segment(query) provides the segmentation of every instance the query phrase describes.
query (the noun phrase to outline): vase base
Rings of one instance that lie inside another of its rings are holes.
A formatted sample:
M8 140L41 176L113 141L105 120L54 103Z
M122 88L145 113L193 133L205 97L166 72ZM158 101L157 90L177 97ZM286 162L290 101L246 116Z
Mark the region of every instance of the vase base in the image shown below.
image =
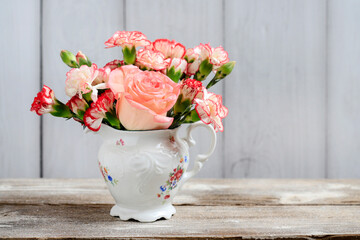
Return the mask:
M127 220L132 219L136 220L140 222L153 222L157 220L162 218L169 219L173 216L172 215L176 213L176 210L173 205L169 204L161 207L147 210L140 210L132 209L121 207L117 205L114 205L111 210L110 213L111 216L118 217L122 220L126 221Z

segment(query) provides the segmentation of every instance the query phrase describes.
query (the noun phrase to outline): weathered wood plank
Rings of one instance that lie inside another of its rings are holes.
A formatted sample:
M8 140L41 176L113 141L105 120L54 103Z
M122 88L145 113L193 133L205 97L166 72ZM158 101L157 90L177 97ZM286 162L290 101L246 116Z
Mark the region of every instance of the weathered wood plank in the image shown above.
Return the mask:
M40 177L40 118L35 114L30 112L31 104L40 88L40 0L34 0L24 1L20 0L12 1L1 1L0 14L0 27L1 31L0 44L0 120L0 177Z
M123 28L123 1L109 0L99 2L83 0L77 1L69 1L56 0L52 1L44 1L43 9L44 17L43 35L44 51L44 83L53 88L58 98L66 103L70 97L65 96L64 86L66 78L66 72L70 70L61 60L59 54L62 49L67 49L76 53L79 50L83 51L90 59L100 67L112 60L120 58L121 54L119 49L110 50L104 49L104 42L116 31ZM44 121L44 177L63 177L67 178L96 177L100 176L97 161L97 154L101 142L99 137L94 136L91 134L84 134L82 127L73 120L69 121L51 116L45 116Z
M231 0L225 2L225 23L226 49L233 55L232 59L237 61L237 65L230 77L225 82L226 105L229 109L229 114L225 121L226 125L224 149L226 164L226 177L253 177L270 178L274 177L291 178L307 178L311 177L320 178L325 176L325 114L326 72L326 1L261 1Z
M356 205L360 206L360 180L295 180L249 179L245 180L225 179L198 179L188 181L174 199L174 205L202 205L207 206L212 205L216 206L233 205L241 206L262 205L272 206L293 205ZM115 204L102 179L66 179L62 180L54 179L22 179L18 180L10 179L0 180L0 204L71 204L80 205Z
M360 2L355 0L348 1L328 1L329 16L328 33L329 38L328 43L328 129L328 176L332 178L360 178L360 129L359 125L360 119L360 45L360 28L359 24L360 20Z
M360 206L286 206L282 207L276 206L254 206L250 207L232 206L177 206L177 212L171 220L159 221L152 223L124 222L109 215L111 206L63 205L25 205L0 205L0 238L19 238L26 239L31 238L40 239L49 238L53 239L60 238L89 238L94 239L105 238L128 239L148 238L182 239L186 238L197 239L212 239L235 238L258 239L330 239L338 237L342 239L353 239L360 236Z
M189 49L200 44L209 42L212 46L216 47L220 45L224 45L223 31L223 21L222 0L200 0L196 1L190 0L182 0L181 3L177 0L158 0L150 1L136 0L126 1L126 29L132 31L141 31L152 41L159 38L173 39L183 44ZM198 177L204 177L219 178L223 177L223 147L222 143L223 133L219 133L216 150L211 158L204 166L203 170L199 172ZM194 131L193 135L198 144L190 150L191 159L195 158L196 154L208 151L210 142L209 135L205 129L199 128ZM222 94L222 84L219 84L210 90L218 94ZM229 127L226 131L232 131Z

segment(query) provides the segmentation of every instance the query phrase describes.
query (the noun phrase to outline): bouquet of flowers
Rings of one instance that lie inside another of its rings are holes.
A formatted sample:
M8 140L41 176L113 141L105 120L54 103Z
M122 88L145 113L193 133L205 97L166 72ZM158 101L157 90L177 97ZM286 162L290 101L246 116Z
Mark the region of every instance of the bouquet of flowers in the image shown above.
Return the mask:
M222 103L222 97L207 90L231 73L236 62L229 62L228 53L220 46L214 49L208 44L201 44L193 48L187 49L180 43L166 39L158 39L153 42L149 41L143 33L135 31L118 31L109 39L105 42L106 48L121 46L124 60L113 60L100 69L85 55L80 51L75 55L65 50L61 51L60 55L64 63L73 69L66 73L65 90L70 99L65 105L56 98L52 89L45 85L34 99L30 110L40 115L49 113L57 117L72 118L93 131L98 131L103 123L116 129L123 130L146 130L175 128L184 123L191 123L199 121L212 125L215 131L223 131L222 119L227 116L228 110ZM204 88L203 83L212 71L215 75Z

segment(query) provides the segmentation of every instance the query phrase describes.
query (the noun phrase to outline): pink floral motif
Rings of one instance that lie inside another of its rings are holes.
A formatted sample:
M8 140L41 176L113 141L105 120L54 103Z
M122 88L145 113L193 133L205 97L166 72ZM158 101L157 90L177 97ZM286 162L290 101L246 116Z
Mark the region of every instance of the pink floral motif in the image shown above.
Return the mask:
M169 178L164 185L160 186L160 190L161 192L156 195L159 198L163 197L164 201L163 200L163 205L166 201L165 200L169 199L171 195L170 194L173 189L175 189L182 178L184 171L184 164L187 163L189 157L185 156L180 159L180 164L169 174Z
M186 49L183 45L179 43L174 40L171 41L167 39L158 39L153 42L153 48L158 51L164 54L165 58L183 58L185 54L186 50Z
M113 36L104 43L108 47L106 48L111 48L116 46L120 46L123 48L127 47L130 48L134 47L136 48L142 46L147 46L151 44L151 43L146 37L143 33L136 31L116 31Z
M35 97L30 110L34 112L40 116L46 113L49 113L53 111L53 106L55 103L55 97L54 93L52 89L45 85L44 85L41 92L38 93L36 97Z
M136 65L142 68L145 68L149 70L152 69L157 70L161 70L165 69L169 66L170 60L171 59L165 60L164 56L161 52L147 48L143 49L141 49L137 52L136 61Z
M120 139L116 141L116 145L119 145L124 146L125 144L124 140L122 139Z
M203 89L203 91L198 93L194 100L196 104L195 109L199 116L201 120L202 121L206 124L212 124L216 132L220 131L222 132L224 128L221 120L226 117L228 113L228 109L224 106L222 104L222 99L221 95L217 95L213 93L209 92L205 89Z
M92 63L92 67L88 67L87 65L83 65L79 68L74 68L72 69L66 74L67 78L65 84L65 90L66 94L70 97L74 97L77 93L81 99L82 98L82 94L85 94L92 91L92 84L95 79L98 75L97 65Z
M84 117L84 123L89 129L93 131L97 131L100 129L103 118L105 118L106 114L106 112L108 112L113 109L113 104L115 99L114 95L111 90L107 90L101 95L100 95L97 101L92 103L91 107L85 112Z
M123 65L124 65L124 61L122 60L114 60L112 61L107 63L104 67L104 68L107 67L108 67L112 70L113 70Z

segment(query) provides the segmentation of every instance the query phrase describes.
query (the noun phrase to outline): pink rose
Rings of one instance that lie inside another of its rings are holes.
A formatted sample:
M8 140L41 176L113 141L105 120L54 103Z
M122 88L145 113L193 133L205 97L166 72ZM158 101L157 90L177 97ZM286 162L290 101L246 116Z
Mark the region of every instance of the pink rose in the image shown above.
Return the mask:
M195 109L199 116L201 120L202 121L206 124L212 124L216 132L220 131L222 132L224 128L223 129L222 119L226 117L228 113L228 109L226 107L222 105L222 99L221 95L217 95L213 93L209 92L205 89L202 90L204 91L199 92L195 98L194 101L196 104Z
M49 113L53 111L53 107L55 103L55 97L52 89L45 85L44 85L41 92L38 93L36 97L35 97L30 110L37 113L39 116L45 114L45 113Z
M159 51L164 54L165 58L183 58L185 54L186 50L184 46L181 44L173 40L174 41L171 41L167 39L158 39L153 42L153 48L158 51Z
M136 31L117 31L112 37L105 42L105 45L109 48L117 46L121 46L123 48L127 47L131 49L132 47L147 46L151 44L151 43L146 37L143 33Z
M166 117L167 111L171 109L177 100L180 90L180 85L174 82L162 73L150 71L141 71L138 67L130 65L126 65L112 71L110 75L108 85L115 95L117 101L117 114L121 123L127 130L133 130L168 129L172 123L173 119L174 118Z
M97 65L92 63L92 67L88 67L87 65L83 65L79 68L74 68L72 69L66 74L67 78L65 84L65 91L68 96L71 97L76 96L74 95L79 94L79 97L82 98L82 94L85 94L92 91L92 84L98 74Z
M144 48L146 49L141 49L137 52L136 57L136 65L140 67L145 68L149 70L151 69L158 70L162 70L167 68L170 62L170 59L165 60L165 59L164 55L160 52L149 48Z

